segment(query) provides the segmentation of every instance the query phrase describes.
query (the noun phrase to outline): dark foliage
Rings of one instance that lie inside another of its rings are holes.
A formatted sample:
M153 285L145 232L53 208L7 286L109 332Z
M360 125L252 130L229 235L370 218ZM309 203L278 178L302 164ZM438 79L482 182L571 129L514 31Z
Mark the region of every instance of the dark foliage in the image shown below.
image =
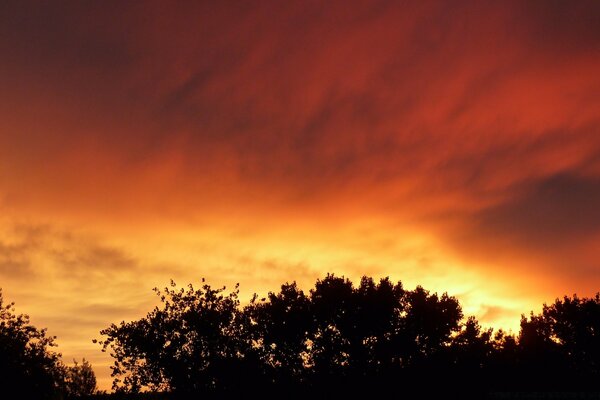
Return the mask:
M564 297L549 305L544 304L542 313L538 315L523 316L521 320L521 331L519 339L517 356L515 360L522 375L529 371L535 372L527 374L531 380L520 380L520 386L527 389L543 385L553 390L567 390L574 387L584 390L600 391L600 294L592 298Z
M15 314L14 303L5 303L0 289L0 386L4 393L19 393L19 398L34 399L51 399L60 397L62 393L63 369L59 354L50 349L55 346L54 337L48 336L45 329L38 329L31 324L27 315Z
M65 374L64 378L65 386L65 390L68 397L73 398L79 398L94 395L97 391L97 384L95 374L90 363L84 358L80 364L74 359L74 365L70 367L65 367Z
M543 307L541 314L522 316L519 336L482 328L474 316L464 319L460 305L454 297L432 293L420 287L410 291L386 278L378 281L364 276L357 286L343 277L328 275L306 294L293 283L282 284L280 291L259 300L256 295L247 306L241 307L237 288L228 294L224 288L214 289L204 283L200 289L177 289L174 283L162 291L155 289L163 304L140 320L112 325L101 332L107 338L99 343L115 357L113 369L115 395L97 394L95 376L88 361L69 367L60 362L60 354L53 352L54 338L31 325L27 316L15 314L13 304L5 304L0 291L0 382L5 393L19 393L20 398L43 399L80 398L131 398L150 399L248 396L298 398L327 398L379 396L398 397L486 398L498 393L600 391L600 294L592 298L565 297Z
M236 291L224 295L224 288L212 289L208 284L197 290L190 285L187 289L176 290L173 282L170 288L165 288L163 292L155 290L162 300L163 309L156 308L143 319L128 323L123 322L118 326L114 324L100 333L108 337L102 344L105 350L110 347L116 360L113 369L114 383L113 388L118 391L137 392L144 388L163 391L167 390L179 393L212 393L218 391L227 391L254 370L248 368L252 355L251 344L247 341L243 314Z
M38 329L30 323L29 316L22 314L15 314L14 303L5 304L0 288L0 397L10 394L10 398L31 399L70 399L87 397L96 393L96 379L91 364L85 360L80 365L75 361L74 366L67 366L62 363L60 354L51 349L56 346L55 337L47 335L46 329Z
M215 396L239 394L269 396L328 398L372 396L393 391L400 397L415 392L421 395L441 394L447 398L484 397L491 392L545 390L600 390L600 298L584 299L566 297L549 306L545 304L541 314L522 318L519 336L482 328L474 317L464 319L460 305L454 297L432 293L420 287L410 291L386 278L377 282L365 276L356 287L347 279L328 274L306 294L293 283L283 284L280 291L259 300L257 296L246 306L241 308L236 291L228 294L204 284L201 289L176 289L175 284L161 292L162 308L156 308L143 319L111 326L101 332L106 338L102 343L104 350L110 350L115 360L113 371L115 390L132 393L147 389L169 392L174 396L208 395Z

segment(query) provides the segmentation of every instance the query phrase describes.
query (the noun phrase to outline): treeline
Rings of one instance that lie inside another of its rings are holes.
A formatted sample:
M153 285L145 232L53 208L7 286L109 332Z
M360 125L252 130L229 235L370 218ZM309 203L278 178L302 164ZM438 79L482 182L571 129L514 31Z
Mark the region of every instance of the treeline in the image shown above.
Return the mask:
M95 377L89 362L67 366L55 350L55 338L31 325L27 316L15 313L13 303L5 304L0 290L0 386L3 394L15 394L22 399L61 399L82 397L140 399L259 397L266 398L330 398L389 395L393 398L410 398L436 395L440 398L480 398L504 392L600 392L600 298L565 297L543 307L542 313L522 316L520 332L516 335L481 327L474 317L465 318L456 297L430 292L420 287L410 291L386 278L378 281L365 277L356 285L342 277L328 275L306 294L293 283L281 285L281 290L242 306L239 300L237 287L231 292L204 283L200 289L171 286L162 290L155 289L162 303L140 320L111 325L101 332L100 346L114 357L113 374L115 395L97 394Z
M171 287L156 291L162 303L140 320L112 325L101 332L104 337L99 344L115 358L113 369L114 389L120 392L158 391L171 393L172 397L229 397L239 395L288 398L292 397L333 398L383 395L391 393L397 398L410 398L411 394L436 394L444 398L479 398L495 392L550 391L600 391L600 297L589 298L565 297L543 307L539 315L522 316L520 332L516 335L482 328L474 317L465 318L456 297L430 292L420 287L410 291L386 278L378 281L365 277L356 285L342 277L328 275L306 294L293 283L282 285L280 291L261 299L256 297L244 307L239 303L237 287L231 292L204 284L199 290L193 287L179 288L172 282Z

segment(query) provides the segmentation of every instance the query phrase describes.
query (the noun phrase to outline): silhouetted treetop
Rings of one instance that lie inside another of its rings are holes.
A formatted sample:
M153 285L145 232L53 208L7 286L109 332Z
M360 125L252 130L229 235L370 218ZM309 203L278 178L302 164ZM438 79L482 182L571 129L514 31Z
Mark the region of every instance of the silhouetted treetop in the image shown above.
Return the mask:
M39 329L32 325L28 316L24 314L15 314L14 303L5 303L0 288L0 389L2 394L24 399L52 399L67 396L75 397L90 394L95 390L95 376L88 362L68 368L60 360L61 355L51 349L56 346L55 337L48 335L46 329Z
M259 299L257 295L245 306L240 305L237 285L233 292L227 293L224 288L214 289L205 283L197 290L192 286L178 289L174 283L162 291L155 289L162 303L140 320L113 325L100 332L107 338L102 342L103 350L110 350L115 360L113 368L114 388L121 391L134 392L146 389L168 391L176 395L197 395L220 396L238 394L333 398L348 396L384 394L388 382L396 382L405 394L416 389L419 393L438 392L450 397L465 398L463 380L469 376L469 393L476 398L488 390L527 390L543 388L563 389L573 387L598 388L600 309L598 296L591 299L565 298L543 308L542 314L522 318L519 336L482 327L474 317L465 318L457 299L445 293L438 295L418 286L413 290L406 290L400 282L394 283L387 278L377 281L364 276L356 287L348 278L328 274L306 293L294 282L283 284L278 291ZM435 384L422 386L425 378Z
M65 388L68 397L76 398L90 396L97 392L97 383L95 374L90 363L84 358L80 364L75 360L73 360L74 366L65 366Z
M415 360L433 353L449 343L451 335L459 329L462 313L457 300L447 295L438 296L419 287L413 291L406 291L400 283L392 283L387 277L377 282L365 276L356 288L347 278L327 274L307 295L293 283L283 284L279 292L272 292L259 301L257 296L242 309L236 291L224 295L225 288L214 289L205 284L197 291L190 285L187 289L177 289L174 283L163 291L155 290L161 299L162 307L157 307L143 319L111 326L100 333L107 337L102 343L104 351L110 349L115 361L113 372L115 389L135 392L145 388L178 392L201 392L236 391L243 379L234 372L243 368L242 376L264 386L279 387L304 384L315 387L324 384L324 380L343 380L377 374L383 370L411 365Z
M108 337L102 342L103 350L110 348L115 359L113 374L116 378L112 387L117 390L136 392L143 388L149 388L153 390L170 390L184 392L196 392L217 388L229 375L225 372L242 360L245 353L241 324L242 320L237 288L232 292L225 295L224 288L214 289L205 283L199 290L190 285L185 289L176 289L175 283L171 281L171 287L163 290L155 289L163 305L161 309L157 307L141 320L111 326L100 333Z
M596 294L593 298L580 298L576 295L570 297L566 296L550 305L544 304L542 313L537 315L531 314L528 319L522 315L519 342L523 361L533 365L548 376L559 375L560 379L565 379L565 373L557 372L567 368L569 380L574 380L573 375L582 376L600 376L600 295ZM588 381L579 383L586 387Z

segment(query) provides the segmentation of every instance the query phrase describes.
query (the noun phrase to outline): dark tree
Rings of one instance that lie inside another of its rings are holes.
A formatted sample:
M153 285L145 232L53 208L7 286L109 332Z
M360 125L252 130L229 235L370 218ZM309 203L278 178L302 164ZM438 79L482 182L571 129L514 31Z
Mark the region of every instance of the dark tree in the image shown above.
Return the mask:
M74 365L65 367L65 386L66 392L69 397L78 397L91 396L97 392L97 383L95 374L90 363L84 358L80 364L74 359Z
M294 284L283 284L279 293L269 293L266 299L258 301L256 296L244 310L248 320L247 326L252 346L259 358L265 374L274 386L289 386L302 382L306 379L305 375L309 361L310 343L308 339L309 332L312 332L315 322L312 315L310 299Z
M321 379L330 380L338 379L346 374L351 362L351 339L353 323L354 301L354 289L350 281L341 277L336 277L329 274L325 279L316 281L315 289L311 290L311 296L313 315L313 319L315 323L314 330L308 335L311 343L310 362L315 375Z
M565 296L562 300L557 298L551 306L544 303L542 313L538 315L531 314L529 318L522 317L517 360L521 369L536 372L528 374L531 380L522 385L529 387L548 387L549 389L564 390L574 387L590 390L600 390L600 330L600 295L596 294L594 298L580 298L575 295L571 297Z
M56 345L52 336L48 336L45 329L38 329L30 323L29 316L22 314L15 314L14 303L5 304L0 288L0 387L3 393L17 393L20 398L31 399L52 399L60 396L63 389L63 369L59 354L50 349Z
M144 388L162 391L172 391L179 394L192 393L210 393L230 389L237 384L236 379L246 375L245 368L246 358L250 353L243 328L237 289L229 294L224 294L224 288L214 289L206 284L196 291L191 284L187 290L177 290L173 281L170 287L163 290L154 289L162 303L162 308L157 307L144 318L137 321L112 325L100 333L108 337L102 342L103 350L109 349L116 361L111 373L115 377L113 388L119 391L137 392Z
M434 356L451 343L451 335L460 329L460 322L463 316L461 308L457 299L445 293L441 296L433 294L419 286L415 290L406 293L406 307L400 322L400 329L399 336L402 341L399 346L405 353L403 362L407 365L418 363L422 360Z
M529 318L522 316L521 323L521 329L519 334L517 360L518 367L522 372L522 376L527 376L527 381L522 383L528 388L533 388L548 384L549 385L555 384L562 374L562 368L564 364L563 353L558 342L554 340L551 327L546 318L542 315L534 315L532 312ZM550 382L544 383L550 377L552 378Z
M115 359L113 370L114 388L135 393L142 389L159 390L185 395L221 397L235 395L295 398L380 397L389 392L392 382L399 397L406 396L457 398L481 398L491 391L538 390L600 390L600 299L565 298L543 308L542 314L522 317L519 337L482 327L473 316L464 320L459 301L448 294L432 293L419 286L410 291L386 278L377 282L364 276L357 287L348 279L328 274L307 294L290 282L259 300L256 295L248 305L241 307L236 291L226 295L223 288L216 290L205 284L201 290L168 288L157 292L163 304L140 320L111 326L101 332L107 337L102 343L104 350L110 349Z
M310 354L312 381L316 391L332 397L363 394L367 387L373 395L373 381L384 376L389 370L394 353L393 340L399 326L399 321L406 306L404 302L406 293L400 283L394 284L386 278L377 283L371 278L363 277L359 286L355 288L349 280L329 274L324 280L318 280L310 295L313 308L314 330L309 337L312 344Z
M475 369L483 367L494 352L495 348L492 336L493 329L483 329L475 318L472 316L467 319L460 331L453 340L453 346L456 356L456 363L462 363L466 368ZM497 338L502 341L503 334Z
M579 298L575 295L571 297L565 297L561 300L557 299L551 306L544 305L542 315L545 324L549 326L549 334L552 341L556 342L567 357L568 367L582 372L594 374L600 373L600 294L596 294L594 298Z

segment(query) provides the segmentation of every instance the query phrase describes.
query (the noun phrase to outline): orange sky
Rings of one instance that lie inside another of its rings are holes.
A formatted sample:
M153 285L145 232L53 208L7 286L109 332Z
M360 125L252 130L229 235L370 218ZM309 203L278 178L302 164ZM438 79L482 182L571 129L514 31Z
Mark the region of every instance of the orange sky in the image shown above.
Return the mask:
M517 329L519 316L565 294L591 295L600 289L600 52L600 3L595 1L435 2L340 1L98 2L31 3L16 1L0 4L0 285L6 298L56 336L66 359L86 357L96 367L102 388L109 388L108 360L90 340L112 322L142 317L155 301L150 288L167 285L170 277L183 284L206 278L214 285L241 283L243 296L275 289L286 280L297 280L305 290L325 273L382 276L459 296L467 314L475 314L483 324Z

